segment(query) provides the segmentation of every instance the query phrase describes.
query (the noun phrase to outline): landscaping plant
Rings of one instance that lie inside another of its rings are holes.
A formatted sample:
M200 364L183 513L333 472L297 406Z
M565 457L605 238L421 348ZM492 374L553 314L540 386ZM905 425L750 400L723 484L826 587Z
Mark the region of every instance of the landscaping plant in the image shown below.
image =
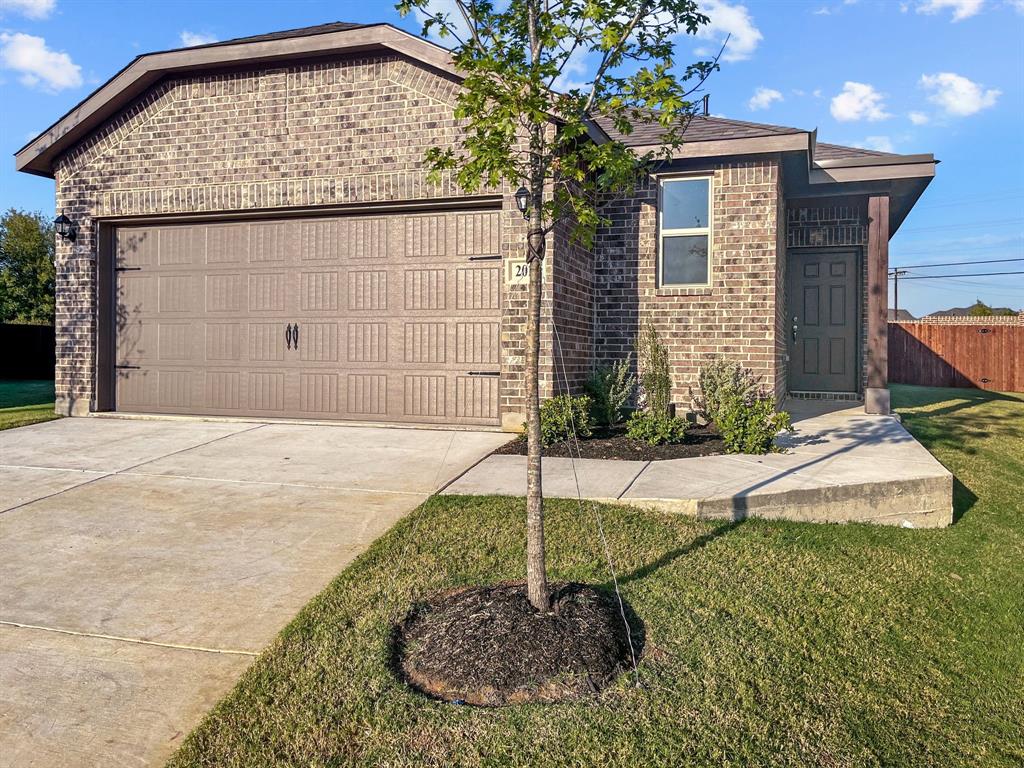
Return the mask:
M661 341L653 324L647 323L637 338L636 346L638 357L640 396L640 409L631 416L627 424L627 436L653 445L680 442L685 438L687 423L673 414L671 401L672 383L668 350Z
M636 377L630 373L630 359L623 359L609 366L598 366L591 374L585 385L593 400L595 413L599 422L605 426L612 427L622 422L624 411L632 396L636 386Z
M773 450L775 438L781 429L792 430L788 412L776 410L773 396L762 387L758 378L752 370L733 360L718 356L701 366L698 373L699 392L690 391L695 410L703 419L715 425L722 437L727 453L765 454Z
M699 391L695 393L691 386L690 393L696 413L707 422L718 424L723 404L738 398L742 400L754 395L760 388L759 380L752 370L733 360L718 355L699 367L698 382Z
M590 437L592 433L592 400L586 395L575 396L564 394L545 400L540 407L541 434L544 447L572 440L574 435L580 438Z
M715 423L722 437L727 453L764 454L771 452L774 448L774 439L781 430L792 430L789 412L776 410L774 400L771 394L763 389L741 396L734 393L718 405L718 417Z
M710 19L699 11L695 0L514 0L508 3L491 0L398 0L400 14L416 13L425 36L453 42L452 59L462 79L452 114L463 123L462 141L431 147L425 156L432 183L457 186L464 195L485 190L521 190L527 224L525 258L529 268L524 335L524 405L527 417L527 585L530 602L539 612L550 608L546 576L541 481L542 442L539 393L540 324L543 260L549 235L558 225L569 230L573 239L588 246L603 219L599 201L611 200L644 182L655 161L669 160L682 143L682 135L697 106L688 99L717 67L717 60L678 66L674 53L681 34L695 35ZM657 129L656 149L639 154L619 140L590 141L595 115L609 121L617 133L627 135L643 125ZM572 82L555 89L570 72Z

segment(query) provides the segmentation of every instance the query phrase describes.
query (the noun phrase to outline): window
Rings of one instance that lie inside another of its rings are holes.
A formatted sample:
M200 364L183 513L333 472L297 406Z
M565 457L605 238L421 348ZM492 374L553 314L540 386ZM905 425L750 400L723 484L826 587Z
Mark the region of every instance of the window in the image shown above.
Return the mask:
M661 182L660 207L660 232L659 281L661 286L705 286L710 284L711 207L712 178L708 177L666 179Z

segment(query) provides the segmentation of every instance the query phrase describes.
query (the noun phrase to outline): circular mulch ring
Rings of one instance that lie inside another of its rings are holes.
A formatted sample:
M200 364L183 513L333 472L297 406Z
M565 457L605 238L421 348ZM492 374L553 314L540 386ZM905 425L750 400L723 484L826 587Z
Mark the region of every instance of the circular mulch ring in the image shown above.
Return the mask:
M486 706L533 702L552 702L579 698L599 691L632 665L630 643L615 595L577 583L551 584L552 611L540 614L529 604L524 583L505 583L492 586L473 587L447 593L417 605L397 627L394 635L393 662L397 674L413 688L436 699ZM634 654L639 657L643 635L638 622L628 608Z

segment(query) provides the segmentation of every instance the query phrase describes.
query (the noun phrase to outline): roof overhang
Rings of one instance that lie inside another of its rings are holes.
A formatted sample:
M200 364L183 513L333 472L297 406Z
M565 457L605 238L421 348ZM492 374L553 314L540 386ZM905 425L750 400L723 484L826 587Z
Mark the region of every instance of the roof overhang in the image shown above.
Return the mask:
M408 56L446 73L457 75L451 52L446 49L388 24L377 24L350 29L290 38L222 44L145 54L138 57L15 154L16 170L52 178L56 158L138 97L158 81L171 75L199 70L214 70L253 64L266 64L288 59L328 56L384 49Z
M740 138L698 141L685 141L673 151L672 158L681 160L696 158L743 155L808 150L813 136L813 132L797 132L792 133ZM659 153L661 145L651 144L632 147L639 156L650 152Z

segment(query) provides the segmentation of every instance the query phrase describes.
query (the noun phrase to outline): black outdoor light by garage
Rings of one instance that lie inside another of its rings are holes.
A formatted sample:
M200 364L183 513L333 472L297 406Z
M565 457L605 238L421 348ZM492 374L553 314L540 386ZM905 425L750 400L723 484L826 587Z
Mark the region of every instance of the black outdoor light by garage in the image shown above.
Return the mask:
M528 218L528 214L529 192L526 188L521 186L515 193L515 199L518 210L522 213L524 219Z
M64 239L74 242L76 238L77 231L72 221L63 212L53 221L56 233Z

